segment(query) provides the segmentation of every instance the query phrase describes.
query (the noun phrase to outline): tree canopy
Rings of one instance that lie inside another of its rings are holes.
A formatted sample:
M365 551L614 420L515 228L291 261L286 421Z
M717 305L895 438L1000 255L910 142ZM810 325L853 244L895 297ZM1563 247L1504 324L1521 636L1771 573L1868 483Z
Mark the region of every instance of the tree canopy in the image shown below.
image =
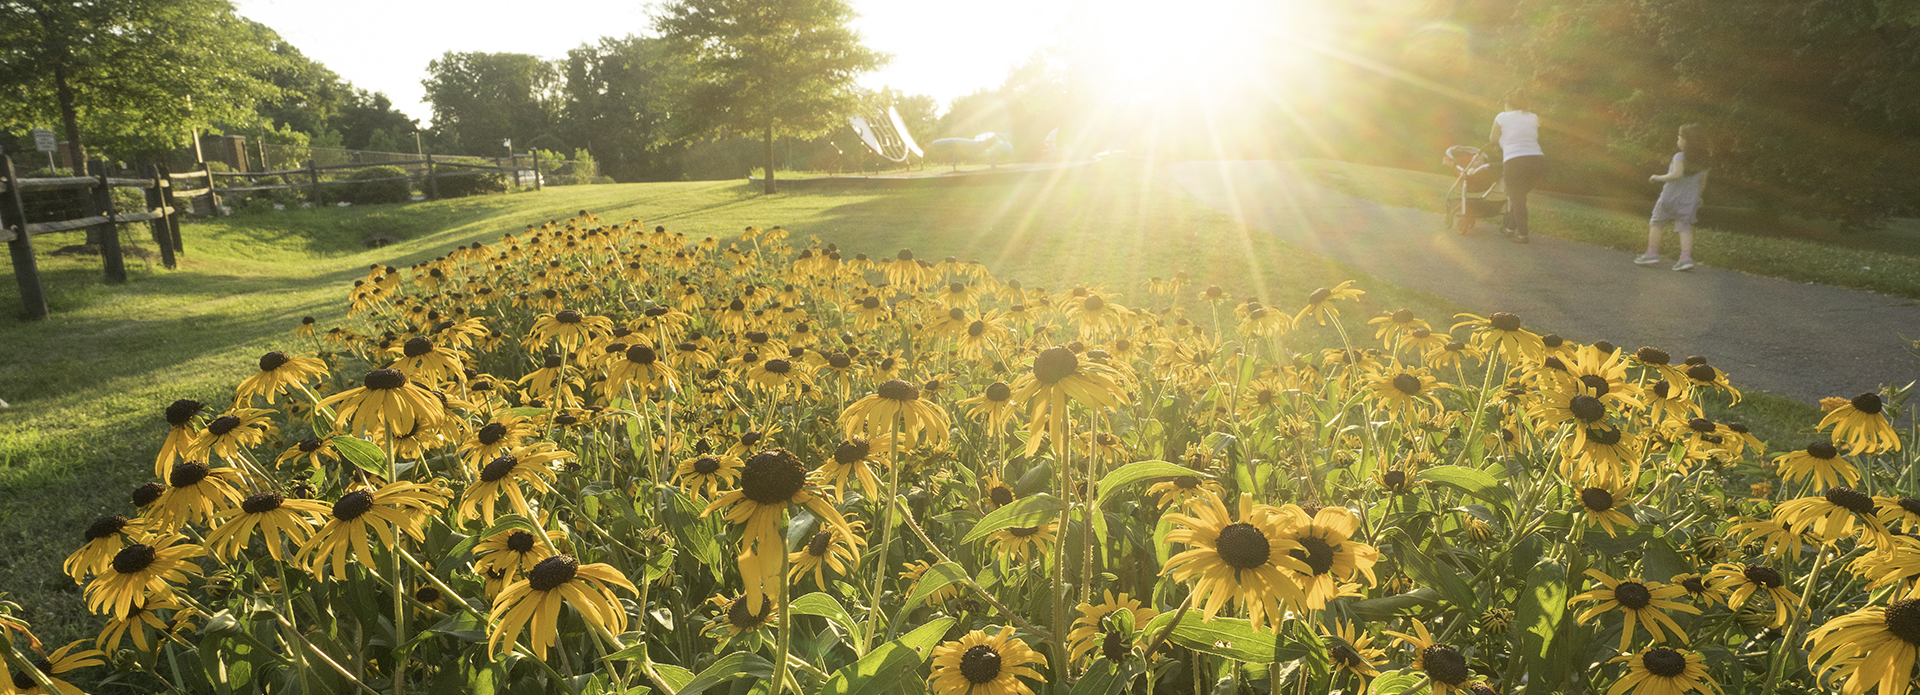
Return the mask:
M532 55L508 53L448 52L428 65L428 77L422 82L432 103L434 126L442 146L474 154L502 153L501 142L511 139L520 150L535 147L558 149L563 145L555 132L562 100L562 75L553 63Z

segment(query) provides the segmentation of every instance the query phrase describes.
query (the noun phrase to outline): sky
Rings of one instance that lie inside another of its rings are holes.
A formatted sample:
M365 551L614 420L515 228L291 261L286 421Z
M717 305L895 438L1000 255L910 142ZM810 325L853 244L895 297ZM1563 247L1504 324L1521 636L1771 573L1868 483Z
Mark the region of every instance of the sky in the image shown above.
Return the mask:
M432 114L421 84L429 62L448 51L523 53L561 59L568 50L602 37L650 34L649 3L606 0L549 0L509 3L490 0L463 3L425 2L418 0L236 0L239 13L273 29L311 59L320 62L359 88L386 93L400 110L427 126ZM855 24L869 48L894 55L891 65L863 77L861 85L872 88L884 86L935 97L943 107L955 97L1000 84L1011 67L1058 39L1062 21L1088 0L970 0L963 9L935 9L948 4L917 0L849 0L860 17Z

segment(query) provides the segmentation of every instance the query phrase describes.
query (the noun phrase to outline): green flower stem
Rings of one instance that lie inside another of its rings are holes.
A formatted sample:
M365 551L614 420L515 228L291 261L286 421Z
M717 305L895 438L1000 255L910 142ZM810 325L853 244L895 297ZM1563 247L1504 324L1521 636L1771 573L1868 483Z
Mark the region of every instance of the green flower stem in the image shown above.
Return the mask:
M777 611L782 615L777 640L775 667L769 695L781 695L785 692L784 688L788 673L794 619L789 610L790 590L787 574L789 567L790 559L783 542L780 552L781 561L780 572L776 579L779 583Z
M1049 599L1052 604L1052 618L1049 624L1055 635L1066 635L1069 631L1066 601L1068 594L1065 582L1065 537L1070 523L1071 505L1068 495L1070 488L1071 468L1069 436L1065 394L1056 387L1050 389L1049 418L1048 434L1052 439L1058 469L1056 476L1056 497L1062 504L1057 520L1057 533L1054 554ZM1051 640L1057 665L1056 674L1070 674L1067 649L1061 640Z
M867 622L863 627L861 639L856 645L858 655L863 656L867 653L878 626L878 619L881 615L881 599L883 595L894 522L892 504L886 504L881 531L881 541L876 550L874 565L874 576ZM887 488L881 495L881 499L892 499L897 495L899 470L904 465L898 456L899 428L902 416L897 414L889 420L889 464Z
M963 576L962 583L974 593L1022 628L1034 634L1042 640L1052 641L1054 633L1044 630L1032 625L1002 603L995 597L971 578ZM905 523L923 543L931 549L941 564L953 562L927 535L921 526L915 520L910 509L905 507L905 501L895 497L893 502L901 507L900 512Z

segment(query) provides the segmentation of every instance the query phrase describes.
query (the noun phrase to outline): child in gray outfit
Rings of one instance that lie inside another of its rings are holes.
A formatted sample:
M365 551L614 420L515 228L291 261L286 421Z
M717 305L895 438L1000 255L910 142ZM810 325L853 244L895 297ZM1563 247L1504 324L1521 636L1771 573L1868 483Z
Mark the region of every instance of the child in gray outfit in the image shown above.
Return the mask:
M1638 265L1651 266L1662 262L1659 252L1664 225L1670 222L1680 239L1680 255L1672 271L1686 271L1696 266L1691 257L1692 233L1711 161L1711 157L1701 125L1689 124L1680 127L1677 145L1681 151L1674 154L1667 174L1651 176L1649 181L1665 184L1652 213L1646 252L1633 261Z

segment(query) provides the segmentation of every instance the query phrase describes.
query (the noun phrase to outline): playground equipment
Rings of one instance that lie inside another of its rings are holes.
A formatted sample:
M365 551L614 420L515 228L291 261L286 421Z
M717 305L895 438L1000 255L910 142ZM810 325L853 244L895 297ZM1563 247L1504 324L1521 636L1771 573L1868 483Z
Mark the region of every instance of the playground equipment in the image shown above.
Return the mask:
M850 118L851 126L867 148L882 158L899 163L907 163L912 156L925 157L925 153L912 136L895 108L889 105L885 120L876 119L877 126L860 116Z

